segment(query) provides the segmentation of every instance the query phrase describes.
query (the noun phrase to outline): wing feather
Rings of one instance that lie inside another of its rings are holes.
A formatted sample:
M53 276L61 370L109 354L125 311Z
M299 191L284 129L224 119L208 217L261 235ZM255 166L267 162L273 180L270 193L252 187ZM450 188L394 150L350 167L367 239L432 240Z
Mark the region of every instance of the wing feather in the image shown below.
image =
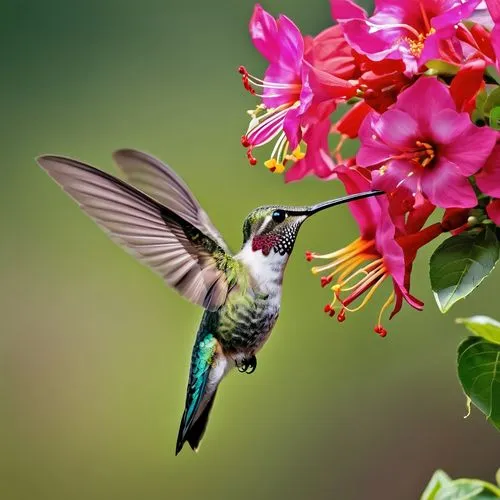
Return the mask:
M39 158L38 163L79 205L88 215L116 241L132 253L140 260L162 276L167 283L191 301L211 310L216 310L224 303L229 289L224 267L231 258L217 242L192 222L193 217L185 217L185 213L176 213L170 207L166 207L146 194L106 173L75 160L57 156L47 155ZM189 202L189 196L176 184L175 189L185 204Z
M128 182L135 186L179 215L212 239L229 254L229 249L215 226L185 183L171 168L156 158L143 152L131 149L121 149L112 154L117 165L124 173Z

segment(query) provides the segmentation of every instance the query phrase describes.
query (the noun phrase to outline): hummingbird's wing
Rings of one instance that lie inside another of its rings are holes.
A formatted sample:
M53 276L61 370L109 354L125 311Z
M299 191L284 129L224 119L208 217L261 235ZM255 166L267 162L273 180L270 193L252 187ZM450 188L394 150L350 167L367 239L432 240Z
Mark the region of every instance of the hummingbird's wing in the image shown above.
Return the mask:
M39 164L88 215L118 243L163 277L167 283L191 301L210 310L216 310L224 303L230 286L225 272L233 258L214 240L185 218L159 203L137 189L114 177L93 167L72 159L50 155L37 158Z
M122 149L113 153L113 157L117 165L124 173L128 182L158 201L174 212L178 214L216 242L220 247L229 252L228 248L222 237L184 181L168 166L153 156L134 149Z

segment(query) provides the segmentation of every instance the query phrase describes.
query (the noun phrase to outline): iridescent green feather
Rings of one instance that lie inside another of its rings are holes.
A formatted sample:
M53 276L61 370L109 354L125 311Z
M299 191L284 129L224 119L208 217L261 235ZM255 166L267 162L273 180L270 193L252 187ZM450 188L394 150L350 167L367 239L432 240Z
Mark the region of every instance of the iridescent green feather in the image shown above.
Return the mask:
M217 345L217 341L212 334L205 334L198 337L194 348L192 358L189 385L188 390L186 410L186 423L188 426L194 416L204 394L204 390L206 385L210 369L211 369Z

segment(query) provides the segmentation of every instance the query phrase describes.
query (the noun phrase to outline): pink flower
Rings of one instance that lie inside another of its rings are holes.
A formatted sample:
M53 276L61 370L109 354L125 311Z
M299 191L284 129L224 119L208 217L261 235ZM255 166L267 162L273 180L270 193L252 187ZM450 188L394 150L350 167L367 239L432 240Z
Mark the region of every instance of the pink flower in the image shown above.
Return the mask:
M351 80L357 78L358 69L350 47L343 35L340 25L334 25L326 29L314 37L308 36L305 37L305 48L306 58L311 65L317 69L346 80Z
M439 58L440 46L441 41L456 43L455 26L464 19L470 16L480 0L375 0L375 14L369 18L364 10L351 0L330 0L333 16L342 26L347 40L356 51L366 55L375 62L384 59L400 59L405 62L407 75L415 74L421 66L431 59Z
M335 176L334 171L336 165L331 156L329 148L328 139L331 127L331 123L329 117L324 120L309 127L304 136L304 140L307 144L308 152L303 159L298 160L285 174L285 181L287 182L299 180L308 175L313 174L322 179L326 180Z
M497 69L500 69L500 4L499 0L485 0L491 17L493 22L494 22L494 26L491 32L491 43L495 52Z
M324 118L318 114L323 110L322 101L347 96L350 92L354 92L348 82L333 75L323 75L322 71L315 73L305 59L304 39L298 28L288 17L281 15L277 20L256 4L250 23L250 33L254 44L258 51L270 62L263 80L249 74L243 66L239 68L245 88L255 95L262 97L262 103L255 110L250 112L251 118L249 127L242 139L243 146L247 148L247 156L252 165L257 163L252 151L256 147L275 141L271 156L265 164L272 172L283 173L287 161L298 161L305 157L300 148L303 128L308 124ZM317 81L327 76L328 83ZM258 94L254 87L262 89Z
M480 173L476 177L477 186L481 189L482 192L493 198L486 208L488 215L497 225L500 225L500 141L494 148L492 153L488 159Z
M492 29L494 24L486 4L484 0L479 3L470 16L467 21L473 22L481 25L490 30Z
M358 87L362 98L377 112L383 112L391 106L395 101L402 89L411 84L412 80L404 74L405 64L400 60L393 60L387 59L380 61L372 61L366 55L356 54L356 58L362 74L359 79L359 83Z
M336 318L341 322L345 320L347 311L353 312L362 308L373 296L382 283L390 279L393 285L393 290L382 304L374 331L384 337L387 332L381 324L383 315L387 308L394 304L391 318L399 311L404 300L419 311L424 305L409 293L411 266L419 247L441 234L442 230L439 224L415 233L412 239L400 244L398 238L405 234L396 228L389 215L387 200L383 197L376 197L350 203L349 208L360 229L360 237L340 250L324 255L309 252L305 255L309 261L313 259L324 259L330 261L326 264L312 268L313 274L321 274L321 283L323 287L330 285L334 298L324 309L331 317L336 314L335 308L338 301L341 308ZM348 193L355 193L369 189L370 183L369 172L358 167L338 166L336 170L337 176L343 183Z
M353 84L360 75L360 71L350 46L345 39L340 25L335 25L326 29L314 37L305 36L305 57L311 73L311 83L316 99L320 101L332 100L337 102L355 94L355 88Z
M365 118L360 130L361 146L357 156L358 164L373 170L373 187L385 191L392 197L405 200L411 207L416 194L420 193L435 205L443 208L454 207L466 208L475 206L477 202L475 193L468 179L484 165L494 146L496 139L496 132L486 127L480 128L472 124L467 113L459 113L447 87L436 79L423 77L400 94L395 105L383 114L372 113Z

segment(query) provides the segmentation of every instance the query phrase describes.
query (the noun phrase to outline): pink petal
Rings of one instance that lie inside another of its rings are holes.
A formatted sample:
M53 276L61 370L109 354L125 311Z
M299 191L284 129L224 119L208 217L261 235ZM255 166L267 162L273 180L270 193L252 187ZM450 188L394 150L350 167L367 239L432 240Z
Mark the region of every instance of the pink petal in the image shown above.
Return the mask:
M277 24L274 18L258 4L256 4L250 21L250 34L255 47L269 62L277 62L279 55L279 41Z
M435 34L427 37L424 42L424 47L421 54L418 63L418 67L423 65L430 60L435 59L439 59L440 57L439 44L441 40L441 37Z
M357 154L356 159L359 165L366 167L377 165L389 159L393 154L393 150L380 140L376 136L373 129L373 123L381 116L374 112L368 114L361 125L359 132L359 137L361 144Z
M487 207L486 210L489 217L491 219L495 222L496 225L500 225L500 200L497 199L490 202Z
M304 60L304 67L308 68L310 72L310 84L314 91L315 98L319 100L338 99L346 100L355 94L356 88L350 82L325 71L319 69Z
M393 54L398 58L397 42L406 34L404 29L400 28L389 28L383 25L388 24L394 24L402 23L399 16L394 16L395 11L399 11L400 15L404 14L402 10L392 6L388 10L388 12L382 11L371 17L368 24L366 12L350 0L330 0L332 15L342 26L346 40L359 53L365 54L371 59L375 61L379 61ZM374 29L374 24L379 25L380 28Z
M344 34L351 47L357 52L367 55L372 61L380 61L387 58L400 58L398 48L398 41L405 35L406 31L402 29L388 29L381 27L379 31L373 32L373 28L363 20L355 19L342 23Z
M458 2L449 2L449 4L441 14L434 17L431 21L431 26L437 30L437 31L447 27L452 27L466 18L470 17L476 7L480 2L480 0L462 0Z
M298 181L302 179L311 173L311 170L305 158L293 164L292 167L287 170L285 174L285 182L293 182Z
M467 177L464 177L457 166L444 158L440 158L435 164L430 167L425 168L421 178L422 193L436 206L444 208L452 208L450 207L465 208L474 207L477 203L477 199L474 191Z
M395 241L395 235L396 229L389 215L388 203L386 199L381 198L377 201L380 206L381 214L377 222L376 247L383 258L384 264L392 277L400 287L404 288L405 276L405 267L406 269L404 254L403 250L399 244Z
M463 175L469 176L475 173L484 165L496 143L497 136L497 132L487 127L480 128L472 124L461 134L456 137L451 143L445 145L440 149L440 153L448 160L458 166L460 173Z
M416 167L412 162L404 160L391 160L386 165L386 169L382 171L376 169L372 173L372 188L384 191L389 195L389 200L393 196L395 196L397 191L401 191L411 196L417 192L418 184L421 174L421 169Z
M496 24L491 33L491 43L493 47L496 57L496 62L497 70L500 70L500 24Z
M334 172L335 168L335 164L330 156L328 140L331 125L330 118L327 119L312 126L304 133L304 140L307 145L306 155L303 159L296 162L285 174L285 181L288 182L299 180L307 175L312 174L324 179L330 178Z
M474 11L467 20L478 24L490 30L493 28L494 23L492 18L487 8L486 2L483 0L478 5ZM500 10L500 3L496 0L494 2L498 4Z
M495 147L480 173L476 175L476 182L481 191L486 194L500 199L500 143L495 146Z
M380 118L372 123L374 134L378 136L384 143L392 149L402 150L406 148L410 148L415 146L415 142L419 137L418 124L410 115L398 109L390 109L381 115Z
M450 109L457 110L447 87L435 78L431 77L421 77L416 82L401 93L397 99L396 108L404 111L414 118L419 125L421 132L425 134L430 131L430 124L436 114L445 109Z
M448 144L456 139L457 136L463 133L466 129L470 128L471 124L470 118L467 113L458 113L454 110L450 109L445 109L436 114L430 125L432 134L432 139L438 144Z
M349 203L349 208L360 229L360 233L362 238L369 240L374 238L378 222L381 216L381 211L380 206L375 198L368 198L358 201ZM343 165L339 165L335 170L339 179L344 185L345 189L348 194L352 194L370 190L370 181L359 168L351 167L347 167Z
M409 293L406 287L400 285L394 280L393 280L395 295L396 293L396 301L394 309L391 313L390 318L391 319L398 313L401 308L402 304L402 298L404 298L409 305L419 311L423 310L424 303Z
M304 52L304 42L303 37L298 27L287 17L283 15L280 15L277 22L279 37L280 59L282 64L290 68L294 68L298 71L300 69Z
M499 23L500 21L500 4L499 0L486 0L486 3L490 14L492 18L495 23Z
M338 21L346 19L366 19L367 16L365 10L359 6L354 2L350 0L330 0L331 13L334 20Z
M274 88L265 87L263 101L267 108L275 108L282 105L295 102L299 97L299 91L295 88ZM265 72L264 81L268 83L301 84L301 78L300 74L293 70L284 66L279 62L275 63L271 63Z

